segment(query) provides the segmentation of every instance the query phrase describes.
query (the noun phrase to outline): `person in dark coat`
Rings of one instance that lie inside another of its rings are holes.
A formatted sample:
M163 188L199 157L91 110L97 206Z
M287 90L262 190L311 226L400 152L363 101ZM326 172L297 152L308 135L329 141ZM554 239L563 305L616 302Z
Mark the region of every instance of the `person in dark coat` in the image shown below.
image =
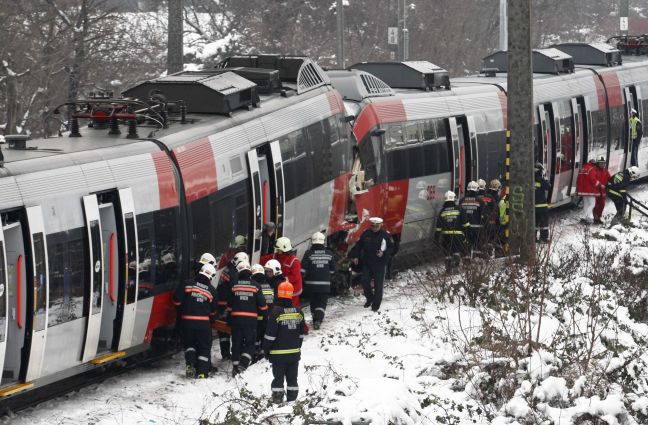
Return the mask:
M185 353L186 368L185 372L187 377L206 378L211 370L211 353L212 337L211 322L215 319L218 299L216 290L211 284L212 279L216 276L216 271L213 265L208 263L203 265L194 282L184 285L179 285L176 290L173 299L180 312L180 321L181 335Z
M471 258L480 254L478 243L479 234L482 227L482 211L484 207L483 201L478 195L478 183L472 180L468 185L466 195L460 202L459 209L460 207L461 217L468 246L470 250L469 255Z
M273 287L266 276L264 267L259 264L256 264L251 267L252 277L252 281L260 288L269 311L271 311L274 302L275 292ZM268 317L267 314L259 314L257 317L257 327L256 350L256 356L255 360L258 360L263 357L262 344L263 337L267 326L267 321Z
M277 290L277 302L271 311L263 343L263 350L272 365L273 379L271 386L272 398L275 403L282 403L284 395L284 379L286 383L286 401L294 401L298 395L298 370L304 333L305 321L301 309L292 303L293 291L292 285L287 281L281 283Z
M262 238L261 245L261 256L264 257L273 253L275 248L276 236L276 226L274 222L268 220L263 226Z
M536 239L541 243L547 243L549 239L549 225L548 196L550 189L549 181L544 176L544 166L540 163L535 163L535 211L536 233L539 233L539 239Z
M449 272L459 266L460 260L460 256L464 249L464 242L465 238L463 229L464 229L460 210L456 203L456 196L454 192L449 191L444 194L444 203L436 222L436 228L435 239L440 242L445 254L446 266L446 270Z
M228 298L231 287L236 284L238 277L238 272L236 268L239 263L243 261L248 261L248 255L244 252L237 252L231 259L221 273L217 287L218 299L219 297L217 319L224 323L227 315ZM231 337L229 333L219 330L218 333L221 356L223 360L227 360L231 359L231 345L230 341Z
M489 258L499 244L499 205L501 185L500 181L497 179L493 179L489 184L489 186L482 198L484 205L482 212L482 239L483 251Z
M357 264L361 258L362 264L362 272L361 281L366 299L365 308L371 307L374 312L378 311L380 307L383 295L383 288L387 261L394 251L394 244L391 235L382 228L383 219L379 217L371 217L370 221L372 225L371 228L364 231L350 253L350 257L353 258L353 263ZM371 287L372 278L374 285L373 290Z
M319 329L323 321L327 305L328 296L331 288L331 281L336 269L333 251L325 246L325 235L319 232L312 234L311 243L311 248L305 253L301 263L304 285L310 296L310 311L313 319L313 328Z
M257 325L257 316L267 314L267 306L261 289L252 281L251 268L248 261L242 261L237 265L238 279L236 284L232 286L228 296L228 320L232 333L232 360L233 366L232 375L234 376L243 371L253 362L255 349Z
M627 169L614 174L608 182L606 188L608 196L614 203L616 210L615 220L624 220L624 214L627 201L627 188L630 182L638 177L638 167L632 166Z

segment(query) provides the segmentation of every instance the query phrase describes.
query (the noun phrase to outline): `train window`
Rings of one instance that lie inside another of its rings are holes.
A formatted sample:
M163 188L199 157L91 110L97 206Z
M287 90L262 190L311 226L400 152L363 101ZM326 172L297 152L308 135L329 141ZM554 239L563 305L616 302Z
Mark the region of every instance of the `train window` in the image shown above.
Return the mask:
M197 200L191 203L188 208L191 214L192 230L192 248L193 258L198 259L203 252L209 252L212 245L212 234L213 236L212 225L213 221L210 218L210 206L209 199L206 197Z
M126 303L129 304L135 302L136 277L135 274L136 269L135 264L137 247L135 243L136 239L134 219L133 213L129 213L125 215L126 235L128 245L127 252L128 269L127 276L127 292Z
M419 123L416 121L412 122L405 123L405 135L404 139L406 144L417 144L421 141L421 137L419 131Z
M46 280L47 276L46 269L44 236L42 232L33 234L33 246L34 250L33 254L35 266L35 282L34 280L35 288L35 311L34 330L39 331L44 330L47 324L46 321L46 309L47 293Z
M47 239L49 272L49 300L48 327L50 327L83 317L83 302L88 270L85 259L87 254L87 249L84 240L85 229L77 228L48 235Z
M306 131L308 135L310 149L308 155L309 168L312 172L313 179L312 186L306 190L317 187L329 180L331 166L330 161L330 143L328 139L328 135L323 122L317 122L307 127Z
M155 286L163 286L174 287L179 275L179 264L176 250L179 245L178 240L178 219L177 208L169 208L162 210L158 210L153 213L155 242L151 257L151 273Z
M7 283L5 280L5 275L6 269L5 265L4 256L3 242L0 241L0 342L4 342L6 337L5 333L6 317L6 301Z
M405 144L403 136L403 128L401 124L391 124L386 128L385 139L386 149L392 149L390 148L401 146Z
M91 302L91 314L93 315L101 312L102 295L102 279L103 275L102 268L101 245L99 220L92 220L90 223L90 233L92 248L92 257L91 268L93 275L93 290Z
M235 156L230 158L230 162L231 174L234 175L239 173L243 171L243 167L242 165L240 156Z
M423 141L435 141L437 137L436 130L437 125L435 120L424 120L421 124L421 135Z
M138 299L140 300L152 296L154 272L155 268L151 267L152 263L153 252L155 248L154 241L154 236L153 213L150 212L138 215L137 220L138 245L139 257L138 277L139 281L138 288Z
M216 258L226 255L228 261L235 253L230 248L230 242L233 241L236 235L247 235L249 230L248 226L249 222L249 196L245 182L239 182L209 196L211 217L213 224L212 230L214 235L213 242L213 246L208 251L213 253Z

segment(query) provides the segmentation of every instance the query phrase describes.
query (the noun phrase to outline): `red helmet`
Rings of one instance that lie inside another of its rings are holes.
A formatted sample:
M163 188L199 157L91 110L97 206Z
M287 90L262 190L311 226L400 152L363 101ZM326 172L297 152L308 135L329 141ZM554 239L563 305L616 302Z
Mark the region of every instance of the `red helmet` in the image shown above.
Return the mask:
M284 281L278 285L277 291L278 293L278 298L284 298L291 299L293 296L294 289L292 284L288 281Z

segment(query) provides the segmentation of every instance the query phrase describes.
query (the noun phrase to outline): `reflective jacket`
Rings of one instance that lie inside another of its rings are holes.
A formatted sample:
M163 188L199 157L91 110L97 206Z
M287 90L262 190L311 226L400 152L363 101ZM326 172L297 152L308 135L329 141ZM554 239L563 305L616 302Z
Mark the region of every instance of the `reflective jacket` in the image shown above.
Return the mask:
M248 326L255 325L259 314L264 315L268 309L261 288L252 281L251 276L251 272L247 270L243 270L239 274L237 283L231 287L228 297L228 305L227 310L229 315L230 325L239 325Z
M607 191L610 196L625 197L630 181L630 175L628 171L624 170L613 175L607 184Z
M583 166L579 172L577 180L577 194L581 196L601 196L601 191L604 186L601 183L598 178L597 166L591 161L583 165Z
M436 233L444 236L459 235L463 236L463 224L459 207L452 201L445 201L436 221Z
M641 139L643 135L642 128L642 124L639 118L634 116L630 118L631 133L631 137L633 140L640 139Z
M208 278L199 274L194 282L178 286L173 298L174 304L179 307L180 319L187 322L200 326L210 327L210 321L215 320L218 296L216 290L211 284Z
M319 293L326 293L330 292L330 287L331 279L336 270L333 252L322 244L315 244L306 252L301 263L302 268L301 271L304 276L304 284L310 292Z
M468 191L465 197L461 200L459 205L463 226L465 228L477 229L482 227L482 211L484 207L483 200L479 197L477 192L473 191Z
M536 173L535 178L535 208L548 208L548 193L550 189L549 183L547 179L543 178L541 173Z
M275 292L272 285L268 280L264 274L259 273L252 275L252 281L260 288L265 300L269 312L269 310L273 308ZM261 314L257 316L257 320L263 320L265 317L265 315Z
M508 198L508 194L505 194L502 198L499 203L499 219L500 225L504 226L508 225L510 217L509 218L508 210L510 206L509 203Z
M266 332L263 339L263 352L266 353L271 363L292 363L300 360L302 343L304 334L304 315L299 307L292 306L290 299L280 299L279 304L275 304L270 314L267 325Z

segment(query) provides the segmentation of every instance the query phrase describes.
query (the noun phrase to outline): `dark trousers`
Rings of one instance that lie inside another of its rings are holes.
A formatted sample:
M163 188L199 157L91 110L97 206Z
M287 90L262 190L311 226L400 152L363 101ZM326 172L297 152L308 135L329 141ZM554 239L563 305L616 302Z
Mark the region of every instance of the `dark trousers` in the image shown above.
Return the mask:
M219 343L220 347L221 356L224 360L231 357L230 338L230 334L222 332L218 332Z
M262 341L264 337L267 325L267 318L262 319L264 320L257 320L256 342L255 351L260 354L263 354L262 349Z
M480 227L467 227L465 232L466 238L468 245L468 250L467 254L479 254L479 235Z
M244 369L250 365L253 359L256 339L256 323L252 325L232 325L232 361L234 366L238 366Z
M639 138L632 140L631 153L631 166L638 166L638 151L639 145L641 141Z
M548 207L536 207L535 210L536 232L537 233L539 232L540 237L539 240L544 242L548 241L549 235L549 216Z
M284 379L286 382L286 389L287 401L292 401L296 399L298 394L298 369L299 361L288 363L272 363L273 380L271 386L272 393L283 393L284 389Z
M212 332L208 322L206 322L207 326L199 326L193 321L185 321L182 322L181 332L182 334L182 340L185 352L185 358L186 364L194 367L197 374L208 374L211 368L211 356Z
M310 311L314 322L322 322L324 318L327 305L328 297L328 292L311 292L310 297Z
M452 269L459 266L460 255L464 250L464 234L441 234L441 245L444 251L446 261L446 265L448 269Z
M384 280L386 268L386 264L363 264L361 281L367 302L372 302L372 309L377 311L380 307L383 295ZM373 290L371 287L371 281L373 278L374 284Z
M625 201L624 197L615 195L611 193L608 193L609 198L612 200L615 206L616 210L616 217L619 218L623 218L623 217L625 210Z

